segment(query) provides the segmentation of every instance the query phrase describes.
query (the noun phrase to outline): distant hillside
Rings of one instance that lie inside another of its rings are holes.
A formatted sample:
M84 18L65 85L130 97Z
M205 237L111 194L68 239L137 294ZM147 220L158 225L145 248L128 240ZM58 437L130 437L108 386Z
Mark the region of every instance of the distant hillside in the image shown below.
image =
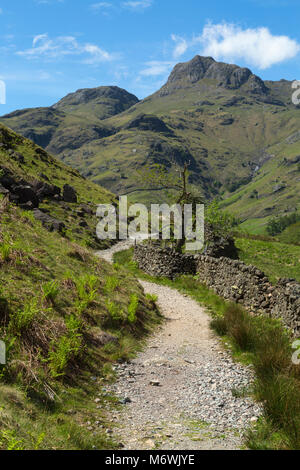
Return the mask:
M224 206L228 207L242 219L245 228L258 232L263 231L269 216L282 214L299 207L300 174L299 170L300 140L299 132L300 110L291 103L291 83L285 80L275 82L263 81L248 69L215 61L212 57L196 57L190 61L175 66L166 84L157 92L141 101L127 101L128 106L107 116L105 113L97 115L89 103L94 103L93 92L78 92L77 96L69 95L52 108L42 110L40 120L36 110L25 110L23 115L12 114L2 118L2 122L25 135L31 129L31 138L53 152L58 157L96 183L105 186L117 194L128 193L132 199L143 201L159 201L162 197L160 191L144 191L137 172L155 162L170 168L173 160L181 165L186 161L190 161L190 184L207 198L222 197ZM86 113L84 125L81 119L82 113ZM83 105L80 100L88 100Z
M2 122L17 132L32 140L54 154L58 156L66 149L71 150L79 148L86 143L101 138L111 135L115 132L111 127L103 125L101 121L125 110L138 102L137 97L118 87L106 87L105 86L92 89L82 89L68 95L52 106L47 108L34 108L19 110L3 116Z

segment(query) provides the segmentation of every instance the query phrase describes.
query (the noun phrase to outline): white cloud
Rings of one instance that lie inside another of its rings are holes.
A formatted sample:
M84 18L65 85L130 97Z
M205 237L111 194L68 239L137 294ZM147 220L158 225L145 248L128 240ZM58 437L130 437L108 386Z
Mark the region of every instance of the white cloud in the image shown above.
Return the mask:
M242 60L261 69L266 69L273 65L292 58L296 56L300 49L300 45L294 40L286 36L273 35L266 26L253 29L243 29L236 25L227 23L217 24L212 24L208 23L204 28L201 35L193 38L189 45L193 45L198 43L202 44L202 55L212 56L217 60L235 61Z
M101 12L106 12L107 10L112 8L114 6L111 3L107 2L97 2L99 3L95 3L91 5L90 4L90 9L96 12L103 11Z
M274 35L265 27L243 29L237 25L225 23L215 24L208 23L203 29L202 33L188 40L174 34L170 37L176 44L173 50L173 56L176 60L183 55L188 49L193 49L198 48L197 52L205 56L211 56L217 60L223 60L230 62L243 61L248 64L262 69L266 69L276 64L292 58L296 56L300 50L300 44L287 36ZM199 51L199 45L201 45L201 49Z
M173 57L176 59L185 53L188 48L188 41L183 38L173 34L172 33L171 38L176 44L176 45L173 51Z
M84 59L84 63L93 64L112 60L114 56L98 46L90 43L81 44L72 36L63 36L52 39L46 33L37 35L33 38L32 47L25 50L16 52L17 55L22 56L28 59L39 59L43 57L47 59L58 59L67 56L71 56L73 55L80 56Z
M129 8L133 10L143 10L152 6L153 2L153 0L141 0L137 1L126 1L122 3L123 6Z
M175 65L175 62L165 61L150 61L145 63L146 67L146 68L140 71L140 75L147 76L156 76L163 75L169 72L171 68Z

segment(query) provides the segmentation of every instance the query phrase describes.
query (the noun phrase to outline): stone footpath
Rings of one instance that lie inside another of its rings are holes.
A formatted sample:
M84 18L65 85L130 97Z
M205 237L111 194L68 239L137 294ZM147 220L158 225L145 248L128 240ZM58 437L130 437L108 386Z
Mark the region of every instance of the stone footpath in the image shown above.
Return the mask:
M242 436L245 430L255 422L261 413L260 406L250 398L252 377L252 369L234 362L210 329L209 324L210 319L203 308L192 299L168 287L140 281L146 292L157 295L159 309L166 318L164 325L149 339L145 348L132 362L115 366L117 381L106 389L108 395L112 392L118 396L122 405L119 411L113 410L110 418L115 424L109 432L113 432L113 437L126 449L174 449L178 450L217 449L239 449L243 447Z

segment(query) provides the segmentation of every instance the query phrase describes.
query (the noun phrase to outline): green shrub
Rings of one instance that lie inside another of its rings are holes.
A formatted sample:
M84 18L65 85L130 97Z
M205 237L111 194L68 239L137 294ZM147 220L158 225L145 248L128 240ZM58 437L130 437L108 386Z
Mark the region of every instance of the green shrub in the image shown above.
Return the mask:
M80 352L82 343L80 334L73 332L68 332L70 333L59 338L58 342L56 341L52 343L52 349L49 353L49 366L52 377L55 378L64 375L67 367L70 361L78 356Z
M106 300L106 306L111 319L112 323L119 323L122 319L123 316L119 306L114 302L112 301Z
M54 302L59 293L59 284L57 281L53 280L48 282L42 286L43 294L44 298L49 301Z
M251 319L249 316L242 308L235 304L231 304L225 312L224 317L227 329L227 334L229 334L233 340L237 348L238 348L242 351L253 351L255 345L255 341L256 337L255 332L251 325Z
M120 280L115 276L108 276L110 277L106 277L105 282L104 291L107 293L105 294L110 294L114 292L120 285Z
M75 283L79 299L80 302L77 302L79 310L83 311L87 307L96 300L97 296L97 292L96 285L98 281L97 277L93 275L87 275L79 278L74 281Z
M293 224L294 224L299 221L300 221L300 213L299 215L296 211L292 213L291 214L279 217L272 217L268 222L266 229L268 234L273 236L277 235L281 233L288 227Z
M16 432L13 430L0 430L0 449L5 450L14 450L16 451L25 450L24 443L24 442L16 437Z
M139 299L137 295L136 294L132 294L130 298L130 302L128 308L128 320L131 324L135 323L137 319L136 315L138 307L139 301Z
M216 316L210 323L211 328L219 335L221 336L225 336L227 334L228 330L227 326L226 321L223 316Z
M299 381L285 374L279 374L272 377L260 378L257 382L255 390L257 398L263 402L264 410L264 414L267 420L272 423L273 427L280 430L283 434L288 448L295 450L300 450L300 385Z
M9 260L12 252L12 249L9 243L5 242L1 242L3 243L0 243L0 253L3 261L5 262Z
M158 298L158 296L156 295L151 294L147 293L146 295L146 299L149 300L149 301L154 303L157 302Z
M66 317L65 322L67 329L70 335L75 335L81 332L82 328L83 328L83 324L81 319L74 315L68 315L70 316Z
M13 334L19 334L29 329L40 311L39 307L37 305L37 299L33 299L26 303L22 310L17 310L11 314L9 323L8 327L8 331Z

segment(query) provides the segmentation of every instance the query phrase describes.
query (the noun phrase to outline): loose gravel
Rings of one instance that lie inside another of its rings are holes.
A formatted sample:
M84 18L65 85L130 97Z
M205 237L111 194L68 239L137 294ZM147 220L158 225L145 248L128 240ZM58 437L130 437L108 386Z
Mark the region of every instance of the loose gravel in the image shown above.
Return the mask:
M140 281L145 291L158 297L157 303L166 320L147 342L146 348L129 363L116 365L117 380L106 390L115 394L122 405L119 410L112 410L111 419L115 424L112 428L114 437L119 441L124 449L132 450L147 449L197 450L236 449L244 448L242 436L246 429L256 422L261 413L261 407L251 399L251 385L253 381L252 369L235 362L209 327L210 319L204 308L188 296L168 287ZM117 245L114 250L119 250Z

